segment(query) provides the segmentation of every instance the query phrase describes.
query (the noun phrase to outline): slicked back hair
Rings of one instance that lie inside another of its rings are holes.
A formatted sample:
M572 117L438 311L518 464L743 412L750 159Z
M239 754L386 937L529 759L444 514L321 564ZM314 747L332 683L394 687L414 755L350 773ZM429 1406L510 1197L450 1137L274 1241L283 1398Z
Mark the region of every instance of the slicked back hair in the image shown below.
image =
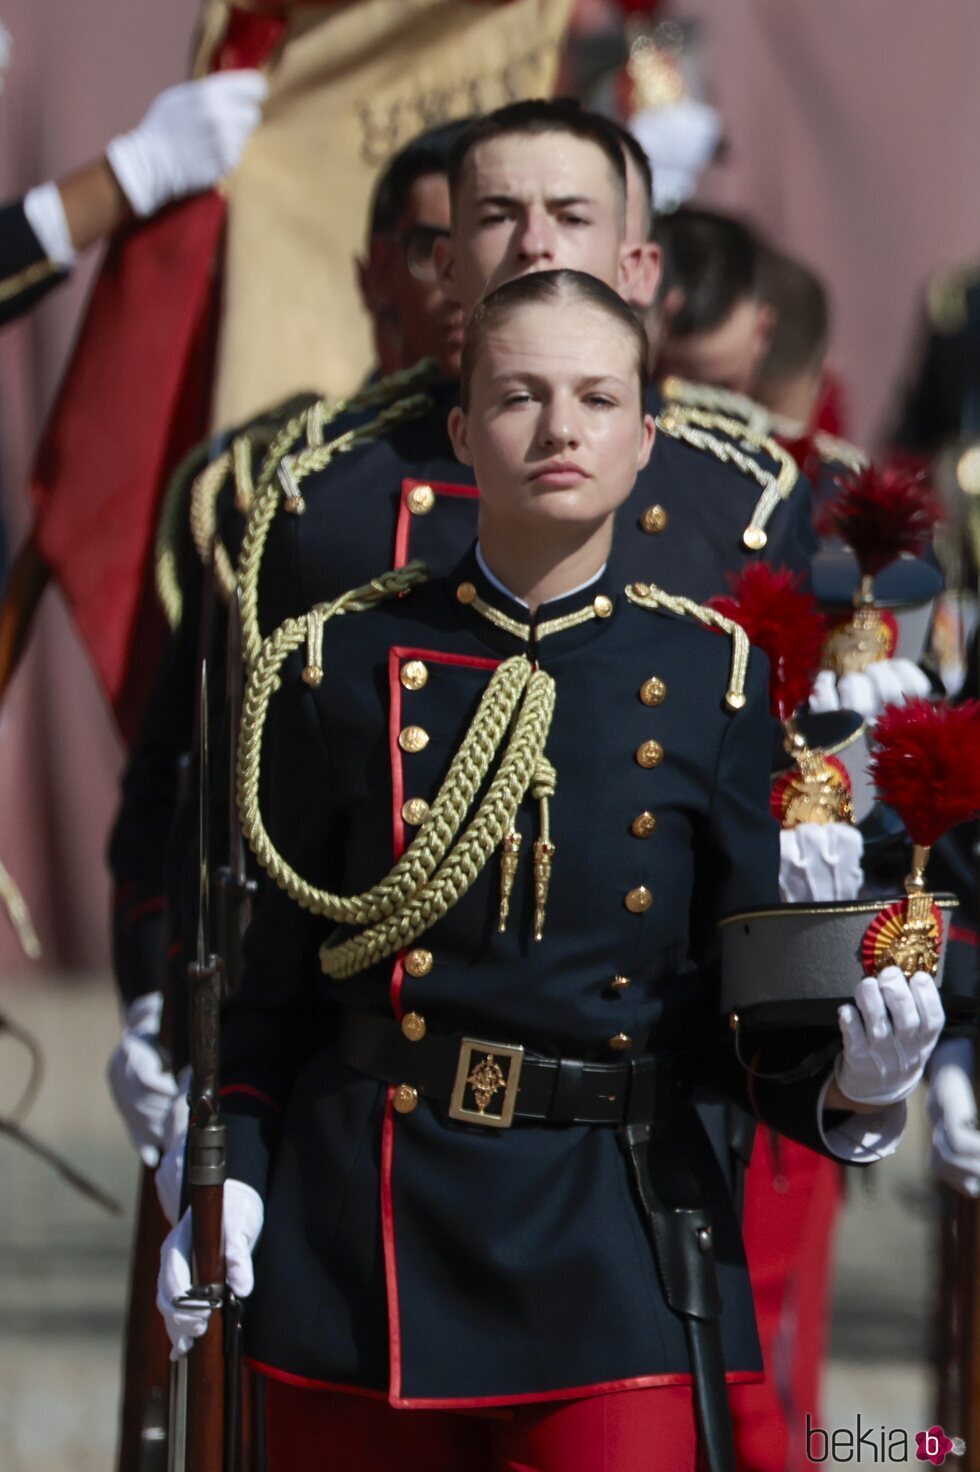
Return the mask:
M653 236L662 246L663 260L660 296L678 287L684 299L669 324L671 335L681 337L712 330L726 320L739 301L758 298L760 294L760 244L750 227L736 217L704 209L684 208L658 219Z
M629 155L640 177L643 193L644 239L650 239L653 233L655 216L653 171L648 157L641 143L628 129L612 119L603 119L607 126L615 135L624 153Z
M394 234L406 207L412 185L420 178L435 174L448 175L451 148L471 123L468 118L442 124L417 135L391 158L376 182L369 214L370 237Z
M529 305L583 303L600 311L627 333L635 346L639 406L642 413L645 400L649 346L646 332L640 317L613 289L597 278L585 273L566 269L530 273L513 279L498 287L478 304L467 325L463 341L461 363L461 403L464 410L468 409L471 380L487 334L520 308Z
M760 369L760 383L771 383L815 369L826 355L830 329L830 316L826 291L819 277L798 259L766 247L761 256L760 292L763 299L776 310L776 320L768 350Z
M618 137L605 119L584 110L572 99L532 99L506 105L472 122L450 148L448 173L451 197L455 199L458 195L466 162L473 150L482 143L499 137L565 134L591 143L600 149L609 165L621 206L621 215L625 218L626 184L626 167Z

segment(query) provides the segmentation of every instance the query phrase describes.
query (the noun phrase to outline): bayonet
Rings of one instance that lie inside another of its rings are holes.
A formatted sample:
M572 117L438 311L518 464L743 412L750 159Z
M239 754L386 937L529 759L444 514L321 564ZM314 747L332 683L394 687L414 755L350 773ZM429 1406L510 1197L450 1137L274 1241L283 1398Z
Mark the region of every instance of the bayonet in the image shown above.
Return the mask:
M251 917L251 905L257 886L247 873L245 847L241 830L237 797L237 747L243 695L242 632L242 590L237 586L229 608L226 671L226 707L229 731L228 770L228 845L227 862L216 873L220 908L220 932L224 964L224 996L234 995L240 983L242 941Z

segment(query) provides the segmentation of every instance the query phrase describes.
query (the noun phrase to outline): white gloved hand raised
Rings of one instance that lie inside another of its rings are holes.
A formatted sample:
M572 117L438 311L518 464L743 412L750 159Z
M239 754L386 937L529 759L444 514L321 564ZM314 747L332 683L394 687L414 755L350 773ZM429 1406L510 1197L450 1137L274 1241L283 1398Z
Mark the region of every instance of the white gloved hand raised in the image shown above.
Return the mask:
M176 1224L180 1213L185 1151L189 1117L188 1095L191 1081L191 1068L186 1066L177 1077L177 1091L163 1126L162 1148L163 1152L154 1180L160 1205L171 1227Z
M876 977L865 977L855 989L855 1005L845 1004L837 1010L844 1047L835 1064L835 1076L840 1091L852 1102L882 1107L903 1101L915 1090L946 1019L939 991L931 975L918 971L908 981L898 966L888 966Z
M814 684L809 703L810 710L815 713L848 708L858 713L868 722L874 722L887 705L902 704L906 698L928 696L931 687L927 675L913 662L903 657L873 663L863 672L843 675L837 678L829 671L821 671Z
M930 1164L934 1175L961 1194L971 1197L980 1196L980 1131L977 1120L977 1100L974 1085L974 1044L967 1038L952 1038L939 1042L930 1064L930 1084L928 1100L928 1113L933 1126Z
M159 1048L159 1034L163 1003L162 992L153 992L137 998L125 1008L123 1037L108 1061L107 1078L112 1095L134 1145L146 1165L152 1167L157 1164L164 1135L164 1125L177 1091L177 1083L164 1061Z
M781 855L779 877L780 894L784 903L806 903L852 899L856 897L863 882L862 857L864 840L857 828L845 823L805 823L780 832Z
M171 1358L175 1360L188 1352L194 1339L205 1333L210 1313L210 1307L175 1306L174 1300L188 1293L192 1284L192 1211L188 1209L162 1243L157 1288L157 1307L163 1316L172 1347ZM254 1287L252 1255L261 1233L264 1219L263 1202L257 1192L247 1184L233 1179L225 1182L223 1193L223 1246L226 1284L240 1298L248 1298Z
M258 125L268 89L264 76L254 69L219 72L196 81L180 83L159 94L136 129L110 141L105 156L133 211L142 218L153 214L171 200L210 188L235 167L254 128Z
M838 683L838 691L842 707L856 711L870 722L875 721L887 705L901 705L907 697L922 697L928 695L931 687L927 676L915 663L902 657L873 663L864 672L840 676Z

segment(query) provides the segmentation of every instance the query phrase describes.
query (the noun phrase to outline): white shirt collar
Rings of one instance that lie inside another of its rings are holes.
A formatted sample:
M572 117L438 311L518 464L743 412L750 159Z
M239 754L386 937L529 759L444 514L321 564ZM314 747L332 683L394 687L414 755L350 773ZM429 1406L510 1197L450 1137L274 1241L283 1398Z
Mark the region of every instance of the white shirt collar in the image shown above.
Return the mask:
M489 568L483 556L479 541L475 547L475 555L478 566L485 577L496 590L523 607L528 608L527 603L516 595L501 582ZM577 586L556 596L563 599L574 596L590 587L602 578L606 570L608 564L604 563L600 569L591 577ZM558 601L552 598L549 602Z

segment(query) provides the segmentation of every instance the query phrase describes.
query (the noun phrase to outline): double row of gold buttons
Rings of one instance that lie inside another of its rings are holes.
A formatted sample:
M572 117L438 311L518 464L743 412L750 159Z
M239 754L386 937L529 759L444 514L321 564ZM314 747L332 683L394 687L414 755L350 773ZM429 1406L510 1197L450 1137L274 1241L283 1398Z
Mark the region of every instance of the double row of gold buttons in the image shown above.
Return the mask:
M667 685L660 677L652 676L643 682L638 691L639 700L648 708L659 706L667 696ZM656 768L663 761L664 751L661 742L651 739L640 744L635 753L635 759L640 766L646 769ZM633 914L644 914L652 905L653 897L649 889L643 884L629 891L624 900L626 908ZM644 810L635 817L630 825L633 836L642 839L649 838L657 829L657 818L650 810ZM612 1051L628 1051L632 1046L632 1037L620 1031L607 1041ZM629 977L617 974L609 985L610 992L620 996L632 984Z

